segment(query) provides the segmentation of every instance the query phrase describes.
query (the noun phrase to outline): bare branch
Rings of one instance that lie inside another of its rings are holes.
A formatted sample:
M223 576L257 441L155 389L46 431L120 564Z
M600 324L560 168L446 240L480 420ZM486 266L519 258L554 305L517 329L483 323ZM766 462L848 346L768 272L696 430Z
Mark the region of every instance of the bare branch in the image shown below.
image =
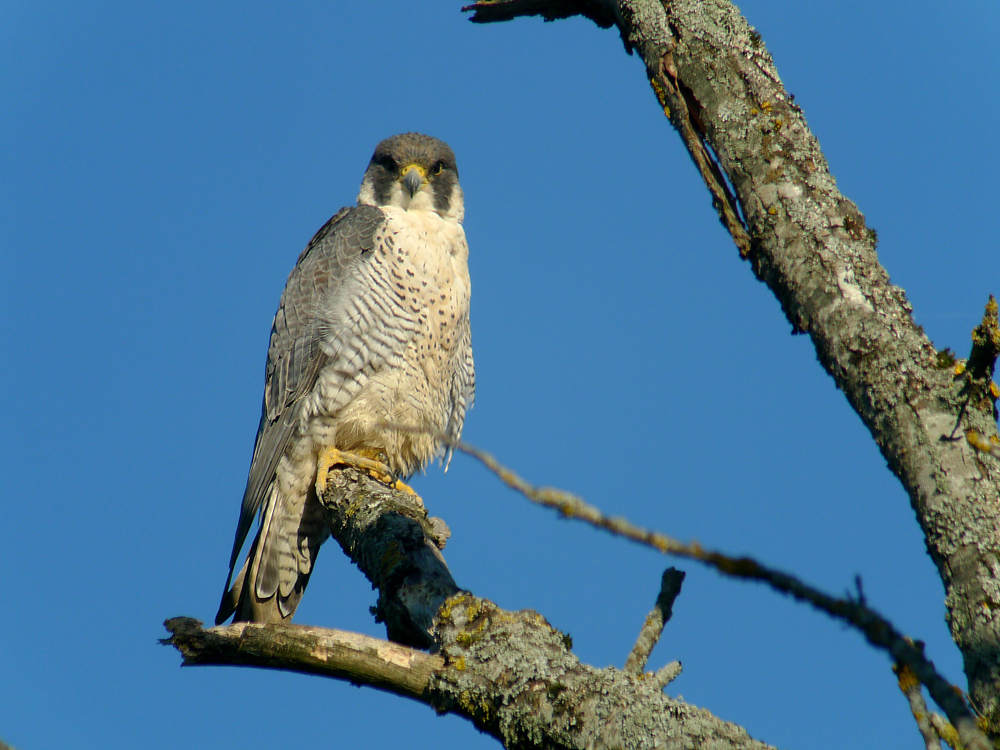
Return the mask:
M905 664L897 662L893 667L893 671L897 676L899 688L907 698L910 708L925 744L926 750L941 750L939 735L932 725L929 711L923 697L921 685L913 671Z
M651 653L659 639L665 624L671 618L673 602L680 593L685 573L670 566L664 573L661 580L661 587L655 604L648 616L633 648L624 665L624 671L631 674L642 674ZM679 674L679 662L677 673ZM675 675L669 679L674 679Z
M239 665L285 670L336 678L370 686L426 702L428 685L432 675L444 665L443 659L401 645L351 632L280 623L265 624L241 622L205 630L200 621L179 616L163 623L173 635L160 643L175 646L184 657L183 665Z
M978 750L989 750L990 746L958 690L940 675L919 650L888 621L859 600L840 599L827 595L792 576L769 568L748 557L735 558L703 548L698 542L684 543L660 533L642 528L621 517L609 517L574 494L548 487L536 488L502 465L490 454L461 442L450 441L452 447L479 460L506 484L537 504L557 510L563 517L576 519L665 553L696 560L730 577L763 582L776 590L804 602L858 629L871 644L889 653L892 658L910 668L959 731L968 747Z
M321 501L326 511L331 533L345 552L379 591L375 621L385 622L389 639L424 649L433 645L433 619L442 603L459 590L440 552L449 533L443 520L429 518L422 501L418 496L390 488L357 469L346 468L331 473Z
M770 750L769 746L751 739L742 728L723 721L705 711L663 695L661 680L610 668L599 670L581 663L567 648L567 638L533 611L509 612L467 594L460 594L444 602L440 623L441 655L430 655L392 643L352 633L286 624L238 624L207 629L191 618L175 618L164 623L173 635L162 642L180 649L186 665L247 665L316 674L371 686L418 700L440 712L452 712L465 717L510 748L543 747L558 750L611 747L641 750L676 746L681 737L685 745L730 750Z
M960 740L957 732L954 727L938 714L932 712L930 715L930 722L940 738L950 746L956 750L965 750L965 747Z
M511 20L518 17L540 16L546 21L553 21L581 15L589 18L602 28L607 28L613 25L615 20L606 3L599 0L510 0L506 2L484 2L464 7L462 11L475 11L470 20L476 23L487 23Z
M674 680L682 672L682 664L678 661L674 661L669 663L656 672L653 677L654 682L662 688Z

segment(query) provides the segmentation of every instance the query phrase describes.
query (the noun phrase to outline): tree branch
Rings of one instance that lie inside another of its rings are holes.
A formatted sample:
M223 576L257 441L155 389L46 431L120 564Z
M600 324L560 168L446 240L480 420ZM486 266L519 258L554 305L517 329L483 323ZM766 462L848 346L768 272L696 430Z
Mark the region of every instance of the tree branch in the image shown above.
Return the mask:
M427 702L427 689L432 675L444 665L443 658L393 643L350 632L282 623L265 624L241 622L205 630L200 621L190 618L176 617L163 623L172 636L159 642L176 647L184 657L183 666L232 665L284 670L335 678L373 687Z
M389 638L396 642L421 648L430 648L434 643L433 628L435 614L446 599L460 591L451 575L440 551L450 533L441 519L430 518L419 496L390 488L357 469L347 468L331 473L322 499L332 536L379 592L376 608L376 622L385 622Z
M897 676L898 684L901 691L906 697L918 728L925 744L926 750L941 750L940 739L938 733L932 724L930 713L924 700L920 682L912 670L905 664L898 662L893 666L893 671Z
M400 645L351 633L295 625L241 623L204 630L196 619L174 618L164 624L174 635L160 642L176 647L184 656L184 665L240 665L280 669L332 677L385 690L421 701L439 711L462 715L509 748L547 747L553 750L580 750L597 747L617 747L629 750L694 746L730 750L771 750L769 746L751 739L742 728L719 719L707 712L666 696L657 680L611 668L598 670L583 664L567 649L568 638L533 611L508 612L465 593L447 600L440 617L441 655L429 655Z
M420 700L438 710L464 716L511 748L544 747L571 750L605 746L641 750L674 746L679 742L735 750L766 750L769 746L751 739L742 728L663 694L662 687L678 669L671 663L652 676L609 668L600 670L581 663L569 650L570 640L533 611L508 612L457 588L438 549L445 540L444 523L428 517L421 498L379 483L363 472L348 468L332 471L322 498L332 535L379 591L378 617L385 621L391 638L405 637L411 645L435 644L440 655L428 655L401 645L350 633L293 625L239 623L205 630L191 618L173 618L164 624L174 635L162 642L180 649L186 665L243 665L319 674L370 686Z
M867 606L860 592L857 599L839 599L828 595L788 574L771 569L748 557L735 558L703 548L698 542L685 543L658 532L642 528L621 517L609 517L574 494L549 487L536 488L502 465L490 454L459 441L447 441L456 450L475 457L496 474L503 482L535 503L558 511L563 517L581 520L593 526L665 553L696 560L730 577L763 582L775 590L808 604L858 629L871 644L889 653L895 662L904 664L928 690L931 696L946 713L967 747L979 750L989 750L990 746L958 690L942 677L911 639L903 635L887 620Z
M1000 738L1000 617L994 616L1000 601L1000 464L997 460L996 388L984 383L978 398L967 399L966 381L938 364L937 351L911 317L912 309L902 290L891 284L875 253L876 236L856 206L839 193L824 157L799 108L785 90L761 38L728 0L605 0L628 51L639 51L654 92L696 163L724 223L759 279L769 285L795 331L809 333L820 361L867 426L891 468L906 489L944 586L952 636L963 654L971 699L993 737ZM499 1L473 4L474 20L487 22L502 11L512 18L523 3ZM720 196L730 185L739 213ZM714 156L723 180L715 175L705 154ZM949 440L958 424L967 440ZM745 252L744 227L750 248Z
M659 639L665 624L671 618L673 602L680 593L685 573L670 567L664 573L661 580L661 588L655 605L648 616L633 648L624 665L624 671L633 674L642 674L651 653ZM677 662L676 672L672 672L671 680L681 671Z

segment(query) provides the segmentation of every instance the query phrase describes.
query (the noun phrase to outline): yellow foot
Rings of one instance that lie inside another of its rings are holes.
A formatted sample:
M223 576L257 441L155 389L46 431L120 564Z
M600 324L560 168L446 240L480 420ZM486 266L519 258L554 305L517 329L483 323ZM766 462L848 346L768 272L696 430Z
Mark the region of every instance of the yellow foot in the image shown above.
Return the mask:
M325 490L331 468L338 465L350 466L363 470L375 479L399 491L414 495L417 495L409 486L396 478L389 467L382 461L361 454L341 451L333 447L329 447L321 454L317 465L316 488L317 494L321 495Z

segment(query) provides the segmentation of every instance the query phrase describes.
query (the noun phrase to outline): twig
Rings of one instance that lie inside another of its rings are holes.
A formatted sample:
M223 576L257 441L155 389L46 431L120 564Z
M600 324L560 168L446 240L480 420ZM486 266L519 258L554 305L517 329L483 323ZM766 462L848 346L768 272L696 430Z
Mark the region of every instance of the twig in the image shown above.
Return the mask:
M499 2L494 1L480 2L462 8L463 12L474 12L470 20L475 23L488 23L512 20L517 17L534 16L542 16L547 22L581 15L591 18L600 28L608 28L614 24L615 18L613 11L607 3L599 0L509 0Z
M930 712L930 721L935 730L940 738L950 746L956 750L964 750L963 746L954 727L937 713Z
M897 677L899 687L907 699L918 728L924 740L926 750L941 750L940 738L932 725L929 711L923 697L921 685L913 671L905 664L897 662L892 668Z
M685 573L670 566L664 573L661 580L661 588L655 604L645 621L644 625L624 665L624 671L637 675L642 673L652 651L659 639L665 624L671 618L673 602L680 593Z
M574 494L550 487L536 488L502 465L490 454L462 442L451 440L445 435L437 433L436 438L458 451L476 458L510 487L537 504L557 510L563 517L577 519L662 552L698 561L728 576L763 582L775 590L807 603L858 629L871 644L889 653L893 660L908 666L945 713L966 746L972 750L993 750L958 690L940 675L933 666L889 621L859 601L835 598L798 580L794 576L771 569L748 557L733 558L704 548L696 542L685 543L658 532L647 530L619 517L609 517Z
M664 688L678 676L682 670L681 662L674 661L669 663L656 672L652 679L653 679L660 689Z

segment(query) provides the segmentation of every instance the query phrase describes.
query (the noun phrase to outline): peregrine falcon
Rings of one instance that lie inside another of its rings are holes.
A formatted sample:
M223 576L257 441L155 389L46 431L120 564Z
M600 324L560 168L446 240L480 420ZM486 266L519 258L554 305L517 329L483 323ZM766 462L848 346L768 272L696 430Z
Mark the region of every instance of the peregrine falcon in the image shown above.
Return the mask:
M355 206L341 209L313 236L289 277L271 328L262 412L230 562L230 572L215 624L234 616L234 621L278 622L290 620L307 584L320 546L329 535L319 500L330 466L355 465L392 484L411 475L444 451L435 433L458 439L475 391L469 315L470 293L463 199L454 154L443 141L411 132L379 142L366 171ZM259 516L259 529L240 572L233 580L235 565L255 516ZM398 431L386 425L425 428L426 433Z

